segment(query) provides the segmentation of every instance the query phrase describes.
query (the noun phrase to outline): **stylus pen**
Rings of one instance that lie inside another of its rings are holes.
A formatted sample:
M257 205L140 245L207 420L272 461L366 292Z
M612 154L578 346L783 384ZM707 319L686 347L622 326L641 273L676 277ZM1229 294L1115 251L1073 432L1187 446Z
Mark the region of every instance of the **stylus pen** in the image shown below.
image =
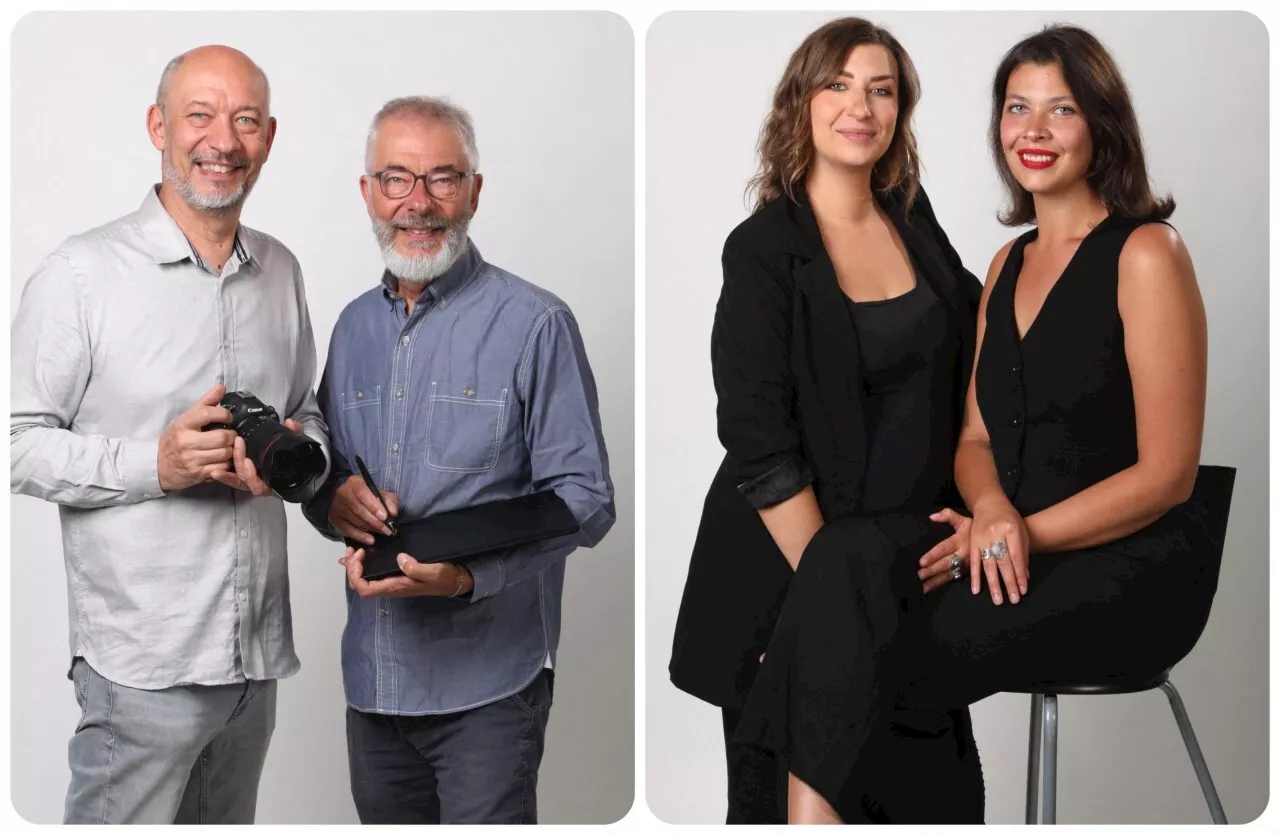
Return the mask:
M356 454L355 461L366 484L372 491L388 515L385 523L394 536L396 532L396 525L394 521L393 516L382 497L380 491L361 457Z

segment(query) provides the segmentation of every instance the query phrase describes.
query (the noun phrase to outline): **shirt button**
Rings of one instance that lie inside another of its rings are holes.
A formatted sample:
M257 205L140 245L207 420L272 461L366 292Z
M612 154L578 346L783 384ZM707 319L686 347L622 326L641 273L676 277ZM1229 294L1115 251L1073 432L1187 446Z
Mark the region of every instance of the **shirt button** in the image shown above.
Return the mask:
M1010 370L1012 374L1017 374L1021 373L1022 369L1022 364L1014 364Z
M398 453L399 449L399 445L397 444L393 444L392 448L392 452L394 453Z
M361 391L357 391L356 395L357 399L362 399L363 397L363 392Z
M243 602L247 600L247 596L245 592L240 592L239 595L239 600Z
M473 397L475 393L472 388L468 387L463 390L463 394L467 397Z
M1022 423L1022 416L1014 416L1009 421L1010 425L1014 427L1019 427Z
M244 528L239 529L239 536L242 538L247 538L249 532Z
M448 300L446 299L441 299L439 303L439 307L442 308L446 308L448 305Z
M379 609L379 615L381 616L385 616L388 614L386 609L382 608L384 609Z
M1006 471L1007 475L1012 478L1016 478L1020 472L1020 468L1016 465L1011 465Z
M410 338L407 334L402 337L402 344L407 345L409 344Z
M396 391L396 397L401 400L404 396L404 391L405 390L401 389Z

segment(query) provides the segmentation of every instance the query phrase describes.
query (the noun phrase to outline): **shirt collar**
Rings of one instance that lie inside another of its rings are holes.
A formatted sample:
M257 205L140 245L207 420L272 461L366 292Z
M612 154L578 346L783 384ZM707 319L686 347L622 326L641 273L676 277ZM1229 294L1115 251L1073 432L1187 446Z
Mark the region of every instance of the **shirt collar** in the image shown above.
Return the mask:
M138 212L141 222L143 246L158 264L174 263L188 258L201 267L205 267L203 260L159 199L159 183L149 188ZM253 256L245 243L238 227L233 244L233 255L243 263L250 261Z
M466 247L456 262L442 275L428 284L425 292L437 304L448 301L457 295L478 273L483 263L481 256L473 242L468 236ZM382 281L385 296L393 300L399 299L398 280L389 270L384 270Z

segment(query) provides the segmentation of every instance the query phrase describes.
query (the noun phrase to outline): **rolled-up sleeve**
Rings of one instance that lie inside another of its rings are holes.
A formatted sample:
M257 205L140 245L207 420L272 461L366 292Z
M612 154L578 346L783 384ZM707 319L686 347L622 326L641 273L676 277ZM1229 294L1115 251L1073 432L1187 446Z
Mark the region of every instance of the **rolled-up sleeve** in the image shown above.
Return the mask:
M599 413L596 385L577 324L566 308L551 308L540 316L525 347L517 375L517 389L523 401L523 429L530 458L532 491L553 490L566 504L581 527L578 533L470 561L467 565L475 580L471 600L482 600L515 583L538 574L580 546L592 547L599 543L615 522L614 494Z
M11 331L11 491L78 508L95 508L131 504L163 496L158 477L158 438L114 438L93 434L81 434L71 430L89 381L91 366L91 347L83 310L84 298L74 264L67 255L56 253L46 258L26 285Z
M791 294L786 282L760 258L740 250L731 243L724 248L722 260L724 278L712 332L712 369L717 398L718 435L725 448L739 492L758 510L789 499L814 480L803 450L796 416L795 389L789 365Z

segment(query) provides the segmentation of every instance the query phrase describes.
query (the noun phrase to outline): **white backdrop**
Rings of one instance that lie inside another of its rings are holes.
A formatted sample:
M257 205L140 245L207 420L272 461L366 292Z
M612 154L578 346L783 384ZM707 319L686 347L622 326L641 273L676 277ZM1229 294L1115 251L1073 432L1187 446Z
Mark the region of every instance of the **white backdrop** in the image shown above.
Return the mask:
M1268 801L1268 471L1268 36L1263 24L1246 13L892 13L867 15L890 30L911 54L924 86L916 120L927 190L942 224L970 270L982 278L997 248L1018 234L994 220L1001 195L985 141L991 80L999 60L1011 45L1050 22L1070 22L1091 30L1113 51L1134 97L1155 185L1174 194L1179 206L1171 220L1190 248L1205 301L1210 332L1208 410L1202 461L1238 467L1235 498L1215 609L1198 647L1174 672L1231 823L1257 819ZM719 710L674 689L666 672L676 614L703 498L723 453L716 435L708 340L721 280L719 256L726 234L746 216L742 188L753 171L756 136L789 55L808 33L838 14L820 13L670 13L657 19L646 36L646 474L646 796L654 815L673 823L722 823L726 780ZM1102 698L1066 697L1060 700L1059 823L1209 822L1207 810L1164 695L1158 692ZM999 694L972 709L986 779L988 823L1022 822L1029 697Z
M303 266L321 368L333 324L347 302L379 281L382 265L357 184L369 120L387 98L412 94L445 95L472 112L486 186L470 233L487 260L556 293L575 311L595 374L617 500L617 524L599 547L569 557L555 699L539 785L542 822L609 823L631 807L634 783L634 37L625 19L608 13L39 13L22 18L12 35L11 311L38 261L64 238L135 210L159 174L159 156L146 137L144 115L166 61L202 43L224 43L247 52L269 75L278 130L275 146L242 218L246 224L275 236L292 249ZM279 686L277 726L261 781L259 823L355 823L348 783L338 647L345 614L340 553L289 506L289 544L295 641L303 670ZM14 807L29 822L59 822L68 780L67 742L79 716L68 669L65 579L56 507L27 497L12 497L11 783Z

